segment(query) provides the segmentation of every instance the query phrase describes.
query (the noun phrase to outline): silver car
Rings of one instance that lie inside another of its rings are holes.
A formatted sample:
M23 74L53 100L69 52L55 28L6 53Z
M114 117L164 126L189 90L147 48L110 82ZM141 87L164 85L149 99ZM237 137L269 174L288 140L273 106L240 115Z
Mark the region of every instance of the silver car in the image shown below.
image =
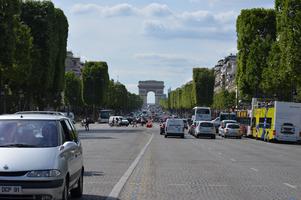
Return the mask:
M82 149L81 143L77 137L77 133L70 119L61 115L39 114L22 114L4 115L0 116L0 199L29 199L52 200L67 200L70 193L72 197L81 197L83 192L83 175L84 171Z
M235 137L241 139L242 135L242 133L240 129L240 125L237 123L227 123L225 128L224 129L224 136L225 138L230 137Z
M199 122L197 127L195 131L195 137L199 138L202 137L210 137L211 139L215 139L216 137L216 131L213 123L209 121L203 121Z

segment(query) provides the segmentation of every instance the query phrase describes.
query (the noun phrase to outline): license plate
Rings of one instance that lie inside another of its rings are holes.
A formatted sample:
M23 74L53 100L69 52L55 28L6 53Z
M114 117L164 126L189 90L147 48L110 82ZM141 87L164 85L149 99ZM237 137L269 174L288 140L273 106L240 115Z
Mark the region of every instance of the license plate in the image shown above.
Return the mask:
M0 194L18 194L22 192L22 187L20 186L0 186Z

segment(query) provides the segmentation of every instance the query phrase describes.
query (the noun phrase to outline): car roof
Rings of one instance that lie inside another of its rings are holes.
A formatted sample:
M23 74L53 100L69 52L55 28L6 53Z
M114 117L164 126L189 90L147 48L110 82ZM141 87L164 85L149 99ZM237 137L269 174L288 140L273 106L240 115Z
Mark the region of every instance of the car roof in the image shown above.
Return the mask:
M199 121L199 123L213 123L210 121Z
M239 124L237 123L227 123L226 126L228 127L230 125L238 125L239 127Z
M60 115L42 114L8 114L4 115L0 115L0 120L53 120L68 119L67 117Z
M238 121L234 120L222 120L222 122L232 122L236 123Z

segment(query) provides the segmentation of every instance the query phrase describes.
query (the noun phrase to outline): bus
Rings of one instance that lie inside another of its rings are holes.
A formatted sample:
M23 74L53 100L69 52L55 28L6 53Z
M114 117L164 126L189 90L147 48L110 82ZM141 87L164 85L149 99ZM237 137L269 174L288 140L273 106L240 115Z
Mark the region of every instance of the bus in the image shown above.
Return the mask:
M211 115L211 111L210 107L194 107L192 111L193 111L192 116L192 121L211 121L212 119Z
M98 122L101 123L108 123L109 121L110 116L114 114L113 110L108 109L104 109L99 111L99 115Z
M264 106L255 106L253 110L254 121L252 128L252 136L257 139L268 141L274 141L295 142L300 141L301 137L301 103L284 102L275 101L271 103Z

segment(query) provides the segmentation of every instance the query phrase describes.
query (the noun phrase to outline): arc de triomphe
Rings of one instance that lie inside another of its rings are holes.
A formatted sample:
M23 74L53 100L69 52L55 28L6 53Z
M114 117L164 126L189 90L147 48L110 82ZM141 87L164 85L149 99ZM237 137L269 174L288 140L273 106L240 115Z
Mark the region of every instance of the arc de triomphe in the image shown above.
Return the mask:
M154 92L155 94L155 104L158 105L159 105L160 99L165 98L166 98L166 95L164 93L164 82L162 81L149 80L147 81L139 81L138 87L139 89L139 94L142 99L143 99L144 105L148 104L147 103L147 96L148 92Z

